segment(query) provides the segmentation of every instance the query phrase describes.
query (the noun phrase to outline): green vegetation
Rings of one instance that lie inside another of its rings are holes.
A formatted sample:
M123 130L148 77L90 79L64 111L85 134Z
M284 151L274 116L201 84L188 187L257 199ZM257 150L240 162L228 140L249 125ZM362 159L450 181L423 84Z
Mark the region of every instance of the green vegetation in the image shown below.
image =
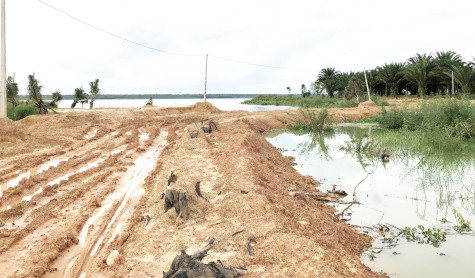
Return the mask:
M373 69L366 70L368 89L363 71L353 72L341 72L333 67L328 67L321 69L317 77L312 83L311 90L316 95L326 95L331 98L338 97L344 97L348 99L354 99L357 103L366 94L368 90L375 95L396 97L409 94L422 96L429 95L468 95L474 93L475 83L475 63L463 61L462 57L458 54L452 51L441 51L433 53L427 54L417 54L408 58L405 62L391 63L386 63ZM454 90L452 93L452 74L454 81Z
M94 102L94 98L99 94L101 90L99 88L99 79L95 79L95 80L89 83L90 89L91 100L90 101L90 109L94 108L93 107Z
M454 228L457 232L461 233L467 231L471 231L471 229L470 225L471 225L470 221L464 219L461 213L459 212L454 208L453 211L456 221L457 219L457 224Z
M18 91L19 93L18 85L15 81L15 80L14 76L9 76L7 79L7 102L11 103L14 107L18 105L19 104Z
M52 93L52 97L51 102L47 105L51 108L57 108L58 106L57 104L62 100L62 96L60 92L58 90Z
M33 72L33 74L28 76L27 97L26 101L22 101L18 95L19 89L14 77L10 76L7 79L7 117L13 120L19 120L24 118L29 115L42 114L48 113L48 109L56 108L58 102L62 100L62 96L60 92L56 91L52 93L50 102L45 102L41 92L43 87L38 80Z
M416 228L405 227L404 229L400 229L400 233L409 241L415 241L421 244L429 244L435 247L439 247L441 243L446 240L446 232L440 229L430 229L430 228L426 230L423 225L418 225L418 227Z
M85 103L87 103L88 99L88 97L83 88L81 87L79 88L75 88L75 90L73 98L73 103L71 104L71 108L75 108L78 102Z
M338 108L357 107L357 102L353 101L343 98L332 98L323 96L315 95L316 94L306 97L297 96L289 95L258 95L251 99L243 102L244 104L265 105L287 106L291 106L305 108Z
M473 144L475 140L475 106L468 101L463 101L455 99L444 99L423 103L420 108L410 109L406 107L400 108L395 108L388 111L383 107L382 114L376 119L381 125L390 129L397 130L397 132L390 132L379 138L382 143L391 145L395 143L398 145L404 145L411 150L429 153L437 153L441 151L452 150L462 150L465 146L473 150Z
M21 103L16 106L15 107L12 103L8 102L7 105L7 117L14 121L22 119L30 115L34 115L38 114L38 110L34 105L26 103Z
M41 91L43 87L44 86L40 85L38 79L35 78L35 74L33 73L34 74L28 76L28 85L27 89L28 97L28 103L33 103L36 108L38 108L39 115L40 114L44 114L48 113L46 105L43 100L43 95L42 97Z
M303 118L303 122L299 122L296 124L289 127L290 131L297 131L306 133L311 132L317 134L323 131L327 128L327 124L329 120L329 116L328 109L321 109L317 116L313 111L307 110L301 110Z

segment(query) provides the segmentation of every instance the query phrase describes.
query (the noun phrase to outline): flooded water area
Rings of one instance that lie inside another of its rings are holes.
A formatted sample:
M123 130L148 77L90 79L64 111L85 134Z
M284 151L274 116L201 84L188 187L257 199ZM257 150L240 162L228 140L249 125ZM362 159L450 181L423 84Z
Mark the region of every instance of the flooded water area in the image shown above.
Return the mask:
M433 156L381 151L374 153L366 150L370 136L387 131L374 125L348 125L337 127L318 136L292 134L287 131L277 131L266 134L267 140L282 151L282 155L295 157L296 168L302 175L310 175L322 183L317 189L324 192L344 190L348 195L340 199L340 203L329 203L339 212L344 211L342 218L362 232L370 234L375 239L371 248L361 256L361 260L374 271L384 273L391 277L475 277L474 253L475 247L475 234L467 227L475 228L475 154L461 156L456 153L446 153ZM357 201L348 208L352 201Z

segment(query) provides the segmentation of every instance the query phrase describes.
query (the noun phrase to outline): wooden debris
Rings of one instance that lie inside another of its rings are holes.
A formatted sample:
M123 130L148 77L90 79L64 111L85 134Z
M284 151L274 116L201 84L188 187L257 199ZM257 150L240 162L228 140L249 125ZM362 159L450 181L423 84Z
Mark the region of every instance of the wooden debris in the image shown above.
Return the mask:
M168 185L169 187L171 183L176 183L177 179L177 177L173 172L172 170L169 178L168 181Z
M207 264L203 264L201 261L207 254L207 253L212 247L214 243L214 238L210 238L212 239L202 248L190 256L186 252L182 250L180 255L175 257L168 272L162 274L164 278L198 277L223 278L233 278L242 276L246 273L246 269L225 266L222 262L218 260L219 265L214 262L211 262Z
M167 190L165 193L165 199L164 206L165 212L174 207L178 217L182 218L182 219L186 220L188 219L190 214L190 210L188 206L188 200L187 193L185 192L181 192L174 190Z

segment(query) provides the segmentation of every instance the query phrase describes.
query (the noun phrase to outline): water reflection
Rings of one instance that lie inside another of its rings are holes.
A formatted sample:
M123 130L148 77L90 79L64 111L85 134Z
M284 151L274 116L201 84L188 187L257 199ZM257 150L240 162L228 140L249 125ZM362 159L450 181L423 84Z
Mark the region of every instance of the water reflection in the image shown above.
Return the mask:
M305 175L311 175L322 183L320 190L325 191L331 189L333 185L348 192L352 192L355 185L369 173L374 173L359 186L356 193L357 199L361 204L352 206L350 224L361 226L374 226L380 223L402 228L422 226L429 228L441 228L448 232L447 240L438 249L432 246L424 247L416 243L400 242L390 250L385 249L371 262L368 257L363 261L376 271L384 271L388 273L396 273L402 277L429 277L434 273L444 273L443 268L453 266L462 271L452 272L454 277L472 277L473 271L463 271L469 268L474 269L472 264L467 265L461 256L472 256L471 252L475 247L475 236L457 234L453 228L458 223L452 209L461 213L465 219L470 221L474 229L475 220L475 154L448 153L428 156L409 152L403 149L395 149L380 144L374 139L386 131L376 127L340 127L331 132L326 132L319 136L314 136L285 132L267 139L275 146L281 149L284 155L296 157L296 170ZM457 262L433 259L439 252L457 260ZM463 250L457 249L461 241L454 238L463 238L467 247ZM430 263L431 269L423 269L419 266ZM393 252L403 254L402 258L394 256ZM335 205L336 209L342 210L344 206ZM377 240L375 244L383 244L383 240ZM383 153L390 157L382 157Z

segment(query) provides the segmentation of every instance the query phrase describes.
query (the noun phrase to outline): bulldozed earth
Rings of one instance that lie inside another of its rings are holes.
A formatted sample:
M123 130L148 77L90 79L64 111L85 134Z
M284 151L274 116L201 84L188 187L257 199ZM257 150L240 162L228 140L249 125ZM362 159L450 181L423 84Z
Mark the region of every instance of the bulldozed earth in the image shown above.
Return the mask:
M318 181L309 176L303 176L295 170L292 157L285 157L264 138L262 132L286 127L302 119L300 111L230 112L221 111L209 104L198 103L193 106L180 108L158 108L152 107L121 109L70 110L57 114L31 116L17 122L0 120L0 277L197 277L220 277L204 273L193 273L178 264L183 260L196 269L207 267L213 272L222 271L223 277L292 277L381 277L360 262L360 254L371 245L371 237L358 232L343 221L334 218L335 210L323 202L315 200L315 195L325 199L326 194L318 191ZM379 107L363 106L358 108L330 109L332 120L340 121L378 114Z

